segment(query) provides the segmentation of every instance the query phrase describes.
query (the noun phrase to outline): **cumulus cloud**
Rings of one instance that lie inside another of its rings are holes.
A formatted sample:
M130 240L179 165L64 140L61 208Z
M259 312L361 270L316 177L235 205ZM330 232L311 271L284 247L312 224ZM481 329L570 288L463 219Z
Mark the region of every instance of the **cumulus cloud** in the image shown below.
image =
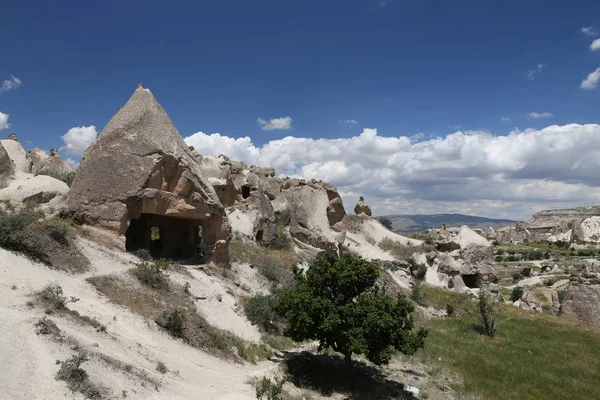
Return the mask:
M285 117L275 118L268 121L262 118L257 118L257 122L261 127L264 131L277 130L288 130L291 128L292 118L288 116Z
M351 119L347 119L345 120L340 120L339 122L340 124L349 125L357 125L360 123L356 120Z
M595 89L600 78L600 68L597 68L596 70L588 74L587 78L582 81L580 87L583 89Z
M545 118L549 118L553 116L553 114L548 112L540 113L534 112L533 112L526 114L531 118L536 119Z
M512 120L509 117L503 116L501 117L501 121L506 122L508 122Z
M22 81L18 78L14 76L12 76L7 80L5 80L0 88L0 92L4 92L18 88L22 83Z
M256 146L249 137L236 138L199 132L184 139L187 143L194 146L201 154L211 155L226 154L232 158L256 165L274 167L278 174L309 179L315 178L329 181L340 189L347 209L351 209L359 195L364 195L376 214L460 212L495 217L509 217L522 219L539 210L600 203L600 176L594 172L600 168L600 125L585 125L572 124L561 126L553 125L540 130L515 130L504 136L497 136L485 131L459 131L442 138L434 138L414 143L409 136L387 137L379 135L376 129L364 129L361 134L350 138L326 139L291 137L270 141L261 146Z
M5 114L1 112L0 113L0 130L8 129L10 126L10 124L8 122L9 114Z
M597 35L597 31L591 26L587 26L589 27L583 27L580 29L581 33L582 33L588 36L595 36Z
M593 51L600 50L600 39L595 39L590 46L590 49Z
M527 78L530 80L534 80L536 76L542 72L546 67L544 64L538 64L535 68L528 70L527 74Z
M97 136L96 127L92 125L93 126L88 126L74 127L61 137L65 145L60 150L66 151L69 155L81 157L87 148L96 140Z

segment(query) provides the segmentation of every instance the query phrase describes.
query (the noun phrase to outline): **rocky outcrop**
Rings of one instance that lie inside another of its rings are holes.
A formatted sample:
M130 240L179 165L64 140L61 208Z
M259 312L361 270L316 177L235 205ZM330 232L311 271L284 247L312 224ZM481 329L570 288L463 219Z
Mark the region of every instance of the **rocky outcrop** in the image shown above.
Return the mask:
M370 208L366 203L363 196L360 196L358 203L354 206L354 211L356 215L364 214L368 216L372 216L372 212Z
M15 167L7 152L2 143L0 143L0 189L6 187L11 176L15 175Z
M0 140L0 144L3 146L7 153L9 158L12 162L14 166L15 173L30 173L29 161L27 159L27 154L19 142L15 139L7 139L5 140Z
M34 174L44 174L57 177L66 175L74 172L74 169L72 168L61 158L56 149L51 149L50 152L51 152L50 156L39 147L37 147L27 152L27 158L30 164L30 171Z
M543 311L542 307L540 302L535 295L531 290L531 288L527 286L523 286L523 292L520 298L513 303L513 305L522 309L535 312L542 313Z
M225 210L212 186L203 175L198 162L173 125L167 114L149 90L140 85L128 101L110 121L85 153L69 194L66 212L74 217L76 221L105 228L126 236L126 247L130 249L150 247L160 252L168 252L167 256L189 256L196 251L207 260L226 262L223 258L230 236L228 225L225 220ZM154 243L149 232L151 227L158 227L160 231L160 243ZM215 259L213 253L220 256Z
M299 241L321 250L332 253L340 254L341 245L345 239L345 230L329 224L328 211L330 204L329 196L326 189L317 183L311 183L304 185L296 186L289 189L286 194L291 204L291 215L290 232L293 238Z
M600 284L583 284L575 282L571 282L566 290L560 309L559 316L591 324L596 326L600 326Z
M191 146L190 150L199 164L202 174L213 187L220 201L224 207L228 207L233 206L237 198L237 192L232 179L231 172L231 163L229 159L222 155L218 157L210 156L202 156Z

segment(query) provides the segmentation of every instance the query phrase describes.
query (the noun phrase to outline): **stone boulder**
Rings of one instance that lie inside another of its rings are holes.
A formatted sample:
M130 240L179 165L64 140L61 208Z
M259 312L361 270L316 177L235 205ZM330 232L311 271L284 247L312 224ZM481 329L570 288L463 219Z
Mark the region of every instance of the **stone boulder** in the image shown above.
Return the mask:
M360 196L359 200L355 206L354 211L356 215L364 214L368 216L372 216L372 212L370 208L366 203L363 196Z
M226 221L224 208L214 188L203 175L199 164L162 107L149 90L140 85L128 101L109 122L85 153L70 191L65 212L79 222L108 229L125 236L125 247L129 250L148 249L160 257L183 258L202 256L206 261L227 262L227 245L230 239L230 230Z
M523 293L519 299L513 303L513 305L522 309L537 312L542 314L543 310L540 302L535 295L531 290L531 288L527 286L523 286Z
M291 204L291 213L290 232L292 237L299 241L321 250L339 255L341 246L345 239L345 230L336 230L329 225L328 210L330 203L329 197L325 188L317 184L311 183L306 185L292 187L286 194Z
M208 181L211 184L224 207L229 207L235 204L237 196L237 192L232 179L231 172L231 163L226 157L203 156L198 153L193 147L189 147L199 164L202 174Z
M22 173L11 179L7 187L0 189L0 200L22 203L29 202L37 204L46 204L58 211L63 206L67 195L69 191L68 185L64 182L49 176Z
M587 323L596 326L600 326L600 284L583 284L575 282L571 282L567 288L562 302L560 306L560 310L559 315L566 318Z
M39 147L37 147L27 152L27 158L30 163L30 169L32 174L43 174L58 177L64 176L74 172L74 169L72 168L61 158L56 149L50 149L50 156Z

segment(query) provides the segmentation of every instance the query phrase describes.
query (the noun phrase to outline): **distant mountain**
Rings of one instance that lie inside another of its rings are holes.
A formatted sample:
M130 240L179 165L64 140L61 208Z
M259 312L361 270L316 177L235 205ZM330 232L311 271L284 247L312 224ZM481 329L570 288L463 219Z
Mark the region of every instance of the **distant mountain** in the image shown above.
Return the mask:
M384 216L392 221L394 231L407 233L410 232L421 231L433 228L440 228L444 222L448 228L453 227L458 227L466 225L474 229L481 229L489 227L495 228L500 228L505 226L514 225L517 221L506 219L496 219L460 214L439 214L429 215L420 214L416 215L392 215Z

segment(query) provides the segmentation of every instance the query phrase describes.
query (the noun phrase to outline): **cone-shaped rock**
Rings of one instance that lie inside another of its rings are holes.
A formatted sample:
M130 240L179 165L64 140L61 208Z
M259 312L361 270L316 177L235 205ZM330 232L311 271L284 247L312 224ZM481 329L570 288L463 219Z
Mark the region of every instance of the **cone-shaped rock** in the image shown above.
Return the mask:
M203 178L198 163L166 113L150 91L140 85L128 101L110 121L85 153L69 194L67 210L78 221L107 228L126 236L126 245L129 250L145 248L159 256L170 257L189 257L203 254L208 260L214 252L219 254L219 262L226 261L230 229L226 222L224 208L211 185Z

